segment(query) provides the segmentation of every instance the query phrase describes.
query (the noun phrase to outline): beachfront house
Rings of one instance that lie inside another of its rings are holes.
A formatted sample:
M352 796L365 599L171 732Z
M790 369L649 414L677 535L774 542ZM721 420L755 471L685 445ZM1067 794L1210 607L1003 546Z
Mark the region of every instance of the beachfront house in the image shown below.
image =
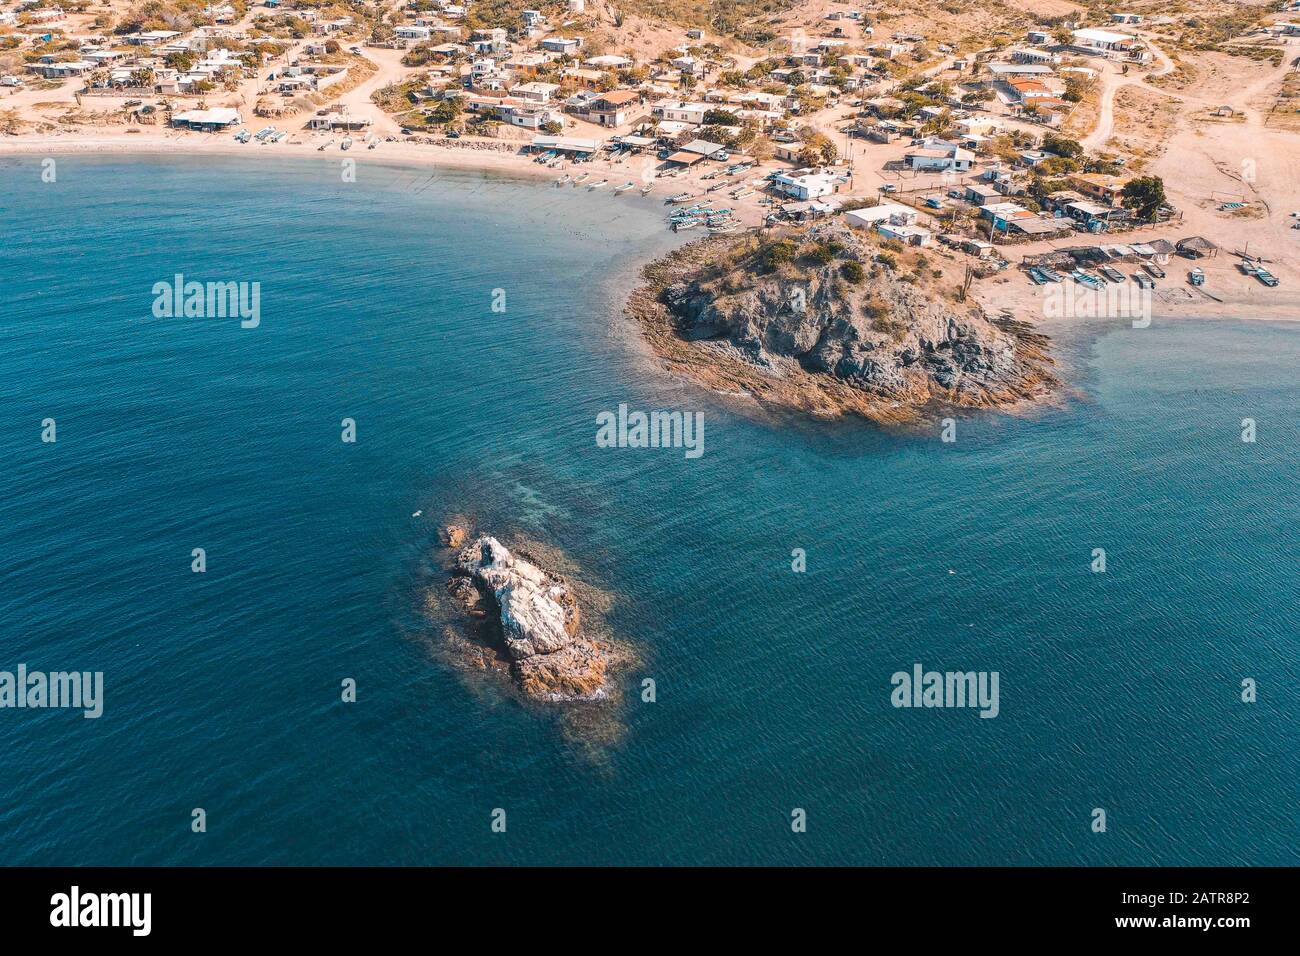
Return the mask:
M556 152L562 154L568 158L580 160L589 158L599 151L602 143L598 140L567 136L535 135L532 140L531 147L534 153Z
M321 110L310 121L310 127L315 130L332 131L336 130L355 131L364 130L372 124L372 119L326 110Z
M174 127L206 132L217 132L242 124L242 118L237 109L219 107L209 109L185 111L173 115L171 122Z
M496 116L503 121L520 128L539 131L549 126L563 126L563 115L551 107L505 99L496 109Z
M805 168L788 172L779 173L771 179L772 188L785 195L798 200L809 200L836 193L845 181L840 175L827 169Z
M633 115L641 103L641 94L634 90L615 90L595 97L573 111L575 115L584 120L606 127L616 127L640 120Z

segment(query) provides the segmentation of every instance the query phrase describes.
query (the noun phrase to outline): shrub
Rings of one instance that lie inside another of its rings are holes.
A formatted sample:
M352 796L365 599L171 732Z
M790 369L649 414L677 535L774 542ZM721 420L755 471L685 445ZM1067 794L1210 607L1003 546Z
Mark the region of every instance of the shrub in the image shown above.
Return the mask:
M794 241L787 239L780 239L762 246L757 255L760 268L765 272L772 272L782 264L793 261L797 252L797 247Z

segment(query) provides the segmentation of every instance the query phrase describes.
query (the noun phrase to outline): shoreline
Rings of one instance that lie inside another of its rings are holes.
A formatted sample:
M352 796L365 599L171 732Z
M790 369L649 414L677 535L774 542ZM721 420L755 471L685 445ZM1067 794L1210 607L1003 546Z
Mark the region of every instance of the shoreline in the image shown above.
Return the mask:
M33 137L20 135L0 138L0 156L119 155L235 156L249 158L291 156L299 158L348 159L371 163L503 173L517 178L554 181L561 174L549 168L538 166L526 157L506 150L440 147L409 143L383 143L378 150L368 150L362 145L346 152L336 149L322 152L317 142L288 142L267 146L240 143L227 139L198 140L193 134L180 133L173 136L129 135Z
M518 150L524 144L513 140L454 140L462 146L431 146L427 143L384 142L374 151L355 147L345 153L337 148L321 152L318 140L278 143L271 147L235 142L218 134L173 133L168 135L131 134L123 132L86 135L10 135L0 138L0 157L51 156L231 156L254 160L263 155L304 160L353 159L359 165L371 164L417 169L442 169L490 174L519 181L553 183L569 169L538 165ZM1300 324L1300 291L1270 291L1273 303L1239 297L1216 300L1203 298L1176 303L1158 299L1152 314L1152 325L1174 321L1199 320L1278 321ZM1033 286L1007 288L1006 280L976 287L971 293L991 316L1006 305L1021 318L1045 329L1071 328L1076 321L1111 321L1094 315L1077 319L1048 319L1035 310L1040 292ZM638 178L632 168L615 170L610 164L590 164L590 172ZM629 264L626 281L634 287L645 262ZM756 206L737 217L747 226L763 214ZM1164 290L1184 289L1177 281ZM667 192L675 185L655 182ZM1130 325L1129 319L1114 319L1115 323ZM628 198L643 199L636 192Z

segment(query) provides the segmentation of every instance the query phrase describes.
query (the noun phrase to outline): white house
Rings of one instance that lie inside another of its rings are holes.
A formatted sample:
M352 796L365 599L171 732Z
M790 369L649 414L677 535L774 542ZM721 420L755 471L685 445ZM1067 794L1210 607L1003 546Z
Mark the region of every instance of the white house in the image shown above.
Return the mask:
M931 233L929 229L913 224L897 224L887 221L876 224L876 232L884 238L898 241L907 245L920 246L927 246L931 240Z
M202 110L191 110L172 115L172 126L212 132L228 128L242 123L242 119L238 111L232 108L213 108Z
M573 55L581 46L583 41L579 38L569 38L557 36L544 38L541 42L542 48L550 52Z
M551 102L554 95L560 88L558 84L539 82L527 82L515 86L510 89L510 95L527 103L537 105L545 105Z
M896 225L916 224L919 213L914 209L897 203L885 202L875 206L852 210L844 213L844 218L847 224L860 228L871 228L882 222L892 222Z
M1073 30L1074 46L1088 51L1110 56L1131 54L1139 43L1137 38L1131 35L1097 28L1085 28Z
M431 28L427 26L407 25L400 25L395 28L395 35L397 39L408 42L427 42L432 36Z
M905 155L906 161L911 169L921 171L952 171L959 172L969 170L975 157L971 151L951 143L933 138L927 138L920 147L909 151Z
M632 61L629 57L611 54L605 54L585 60L583 65L600 70L615 70L627 68L632 65Z
M773 187L778 191L797 200L810 200L835 193L844 181L840 176L827 170L818 170L811 167L790 172L782 172L771 180Z
M702 125L708 108L705 104L676 101L665 101L652 105L652 116L665 121Z

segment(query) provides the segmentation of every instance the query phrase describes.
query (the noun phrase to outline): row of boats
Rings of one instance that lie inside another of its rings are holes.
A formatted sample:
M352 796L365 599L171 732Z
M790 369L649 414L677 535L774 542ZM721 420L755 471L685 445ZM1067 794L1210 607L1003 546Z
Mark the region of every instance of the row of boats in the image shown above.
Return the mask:
M671 229L675 232L704 226L713 234L726 234L740 231L742 225L733 218L733 211L729 208L713 208L713 200L705 199L687 207L675 210L668 215L667 220ZM682 193L665 200L665 204L679 205L691 200L689 194Z
M1096 268L1100 276L1081 268L1077 268L1069 272L1068 277L1094 291L1103 288L1107 281L1118 284L1127 281L1127 277L1117 269L1107 265ZM1068 274L1044 266L1036 266L1028 270L1029 278L1037 285L1063 282ZM1143 264L1143 272L1134 274L1133 278L1141 288L1147 289L1155 287L1154 279L1166 277L1166 273L1154 264Z
M286 131L279 131L273 126L268 126L254 134L246 128L241 129L233 136L237 142L244 143L254 140L262 144L283 142L291 135Z
M594 180L590 173L585 172L575 177L565 173L554 182L557 187L568 185L574 187L585 186L590 191L604 188L610 185L610 181L606 179ZM629 181L612 188L614 194L621 194L637 188L635 181ZM646 184L640 188L640 194L644 196L653 190L653 184Z
M237 142L246 143L253 141L263 144L284 142L291 134L287 131L280 131L272 124L254 133L246 128L242 128L233 136ZM375 149L380 141L378 136L370 133L363 141L369 149ZM354 142L351 136L345 135L338 146L342 150L349 150ZM318 147L318 151L324 151L334 143L332 139Z

